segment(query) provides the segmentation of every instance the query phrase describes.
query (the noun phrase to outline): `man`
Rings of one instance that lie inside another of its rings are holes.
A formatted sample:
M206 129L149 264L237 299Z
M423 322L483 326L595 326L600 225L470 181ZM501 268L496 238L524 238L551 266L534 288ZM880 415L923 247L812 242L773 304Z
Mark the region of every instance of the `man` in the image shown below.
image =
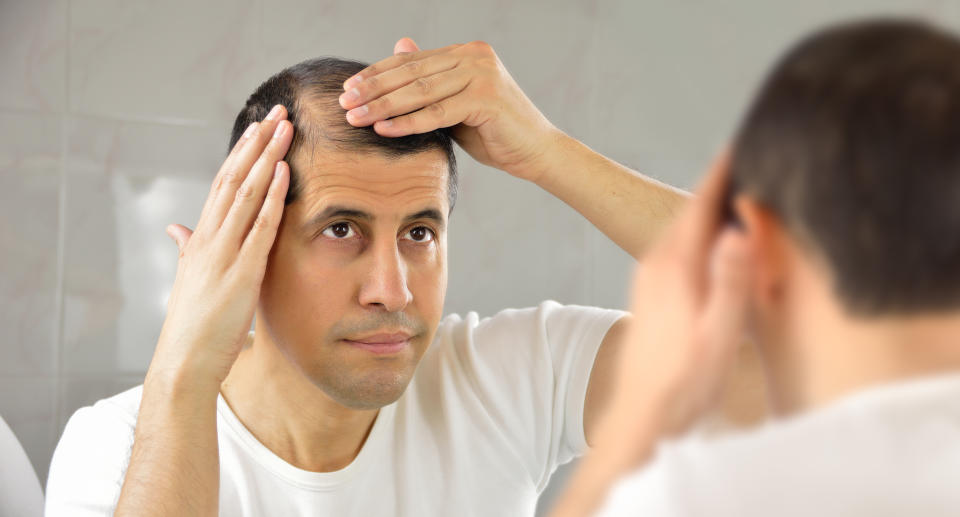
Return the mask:
M52 461L46 505L51 515L178 515L219 513L232 515L530 515L553 470L593 442L594 423L609 395L608 382L622 338L623 312L545 303L534 309L506 311L483 321L473 314L440 320L446 282L446 225L456 194L455 166L449 132L435 128L458 125L453 135L476 158L543 186L580 211L623 248L637 256L684 196L599 156L554 128L522 93L487 46L479 43L446 49L457 56L457 74L475 76L474 86L459 93L473 108L444 112L443 124L399 139L382 120L372 129L354 106L346 116L341 105L361 98L342 86L365 71L363 64L333 59L312 60L289 68L259 86L237 118L231 152L217 176L194 233L180 225L168 228L182 254L167 314L144 385L78 411L69 422ZM401 86L403 78L385 76L362 85ZM440 108L427 108L418 113L438 115ZM416 102L393 108L417 110ZM398 50L414 50L405 39ZM255 332L247 333L255 314Z
M747 115L729 161L719 161L697 201L649 255L633 289L635 323L618 378L615 402L597 430L597 448L584 460L554 512L555 516L591 515L612 481L640 465L648 466L617 484L600 515L827 516L943 516L960 514L960 206L960 39L916 22L873 21L833 27L800 43L776 66ZM773 407L787 418L755 431L712 440L690 438L656 447L658 442L685 429L710 400L745 328L756 338L768 375ZM728 174L732 178L733 224L724 218Z

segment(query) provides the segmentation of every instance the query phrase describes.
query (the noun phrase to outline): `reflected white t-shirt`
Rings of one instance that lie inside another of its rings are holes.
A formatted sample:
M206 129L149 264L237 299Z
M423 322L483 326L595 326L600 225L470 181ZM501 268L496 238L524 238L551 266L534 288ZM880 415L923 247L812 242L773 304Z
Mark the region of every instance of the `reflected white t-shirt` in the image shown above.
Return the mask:
M652 516L714 516L719 517L816 516L923 517L960 516L960 374L951 374L884 385L855 393L825 407L791 419L770 424L755 431L718 439L700 438L684 439L661 446L653 463L615 485L598 517Z
M309 472L290 465L258 442L220 397L217 417L220 460L220 514L226 516L518 516L534 514L537 498L557 466L584 452L583 405L592 365L603 336L623 312L545 302L537 308L505 311L481 321L475 313L445 318L403 396L396 402L381 409L361 451L352 463L339 471L324 473ZM78 410L69 421L52 460L46 493L47 516L111 515L118 499L131 451L142 386Z

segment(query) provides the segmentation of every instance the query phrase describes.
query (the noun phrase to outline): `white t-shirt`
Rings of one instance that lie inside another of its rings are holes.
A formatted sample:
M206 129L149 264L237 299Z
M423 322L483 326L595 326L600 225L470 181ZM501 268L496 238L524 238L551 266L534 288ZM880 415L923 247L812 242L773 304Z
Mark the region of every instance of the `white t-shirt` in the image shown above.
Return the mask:
M475 313L445 318L406 391L398 401L381 409L361 451L352 463L339 471L324 473L309 472L290 465L257 441L222 399L218 399L218 436L220 459L220 514L227 516L494 516L533 515L538 495L557 466L584 452L583 407L589 377L598 347L610 327L624 312L546 302L536 308L504 311L481 321ZM142 389L138 387L77 411L69 421L52 460L46 494L47 516L111 515L118 499L130 455Z
M925 516L960 516L960 373L890 384L861 391L818 410L766 426L755 431L718 439L689 438L661 446L653 463L623 480L612 490L600 517L649 516L819 516Z

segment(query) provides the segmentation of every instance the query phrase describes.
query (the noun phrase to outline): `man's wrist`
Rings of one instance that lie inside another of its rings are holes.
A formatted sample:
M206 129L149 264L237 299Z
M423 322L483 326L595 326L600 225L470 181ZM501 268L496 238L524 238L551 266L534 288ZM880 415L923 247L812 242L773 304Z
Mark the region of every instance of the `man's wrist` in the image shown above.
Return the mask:
M144 381L144 389L175 399L192 399L203 400L216 397L219 392L221 382L217 376L202 369L187 364L176 366L165 366L152 363Z
M541 181L559 168L557 164L562 162L561 155L577 141L557 128L552 127L545 131L543 136L529 158L521 163L506 169L508 173L514 176L531 182L540 185Z

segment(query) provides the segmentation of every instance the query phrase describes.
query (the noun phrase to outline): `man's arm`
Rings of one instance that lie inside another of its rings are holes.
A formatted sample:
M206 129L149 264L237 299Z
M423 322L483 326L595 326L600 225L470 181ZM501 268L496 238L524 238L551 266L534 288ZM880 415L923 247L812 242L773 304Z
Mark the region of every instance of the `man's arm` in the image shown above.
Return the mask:
M558 132L555 136L555 143L539 162L534 182L579 212L616 244L639 261L649 245L685 202L688 196L685 192L638 173L594 151L584 144L565 134Z
M624 250L639 260L648 245L686 200L686 193L633 171L601 155L553 126L519 88L488 44L477 42L425 51L405 52L417 49L411 40L399 41L396 50L403 52L368 67L346 82L340 101L351 124L361 126L372 125L383 136L400 136L453 126L457 143L480 162L503 170L512 175L535 183L576 209Z
M116 515L217 515L219 498L219 466L216 415L218 390L240 351L252 321L269 252L275 240L289 181L289 168L281 160L291 144L293 129L280 105L261 123L253 123L231 152L214 181L194 234L180 225L168 228L180 250L178 269L157 347L145 380L130 461L116 509Z
M649 245L685 203L688 197L686 193L637 173L597 153L553 126L519 88L489 45L479 42L421 51L406 37L397 43L394 56L375 63L345 82L340 102L350 123L356 126L372 126L380 135L396 137L451 126L458 144L479 162L501 169L512 175L535 183L564 201L583 215L623 249L639 260ZM584 411L584 427L588 442L594 445L596 421L614 392L610 380L626 345L623 341L625 320L613 325L601 344L590 377ZM737 400L752 402L755 398L736 396ZM756 412L734 408L737 413Z

